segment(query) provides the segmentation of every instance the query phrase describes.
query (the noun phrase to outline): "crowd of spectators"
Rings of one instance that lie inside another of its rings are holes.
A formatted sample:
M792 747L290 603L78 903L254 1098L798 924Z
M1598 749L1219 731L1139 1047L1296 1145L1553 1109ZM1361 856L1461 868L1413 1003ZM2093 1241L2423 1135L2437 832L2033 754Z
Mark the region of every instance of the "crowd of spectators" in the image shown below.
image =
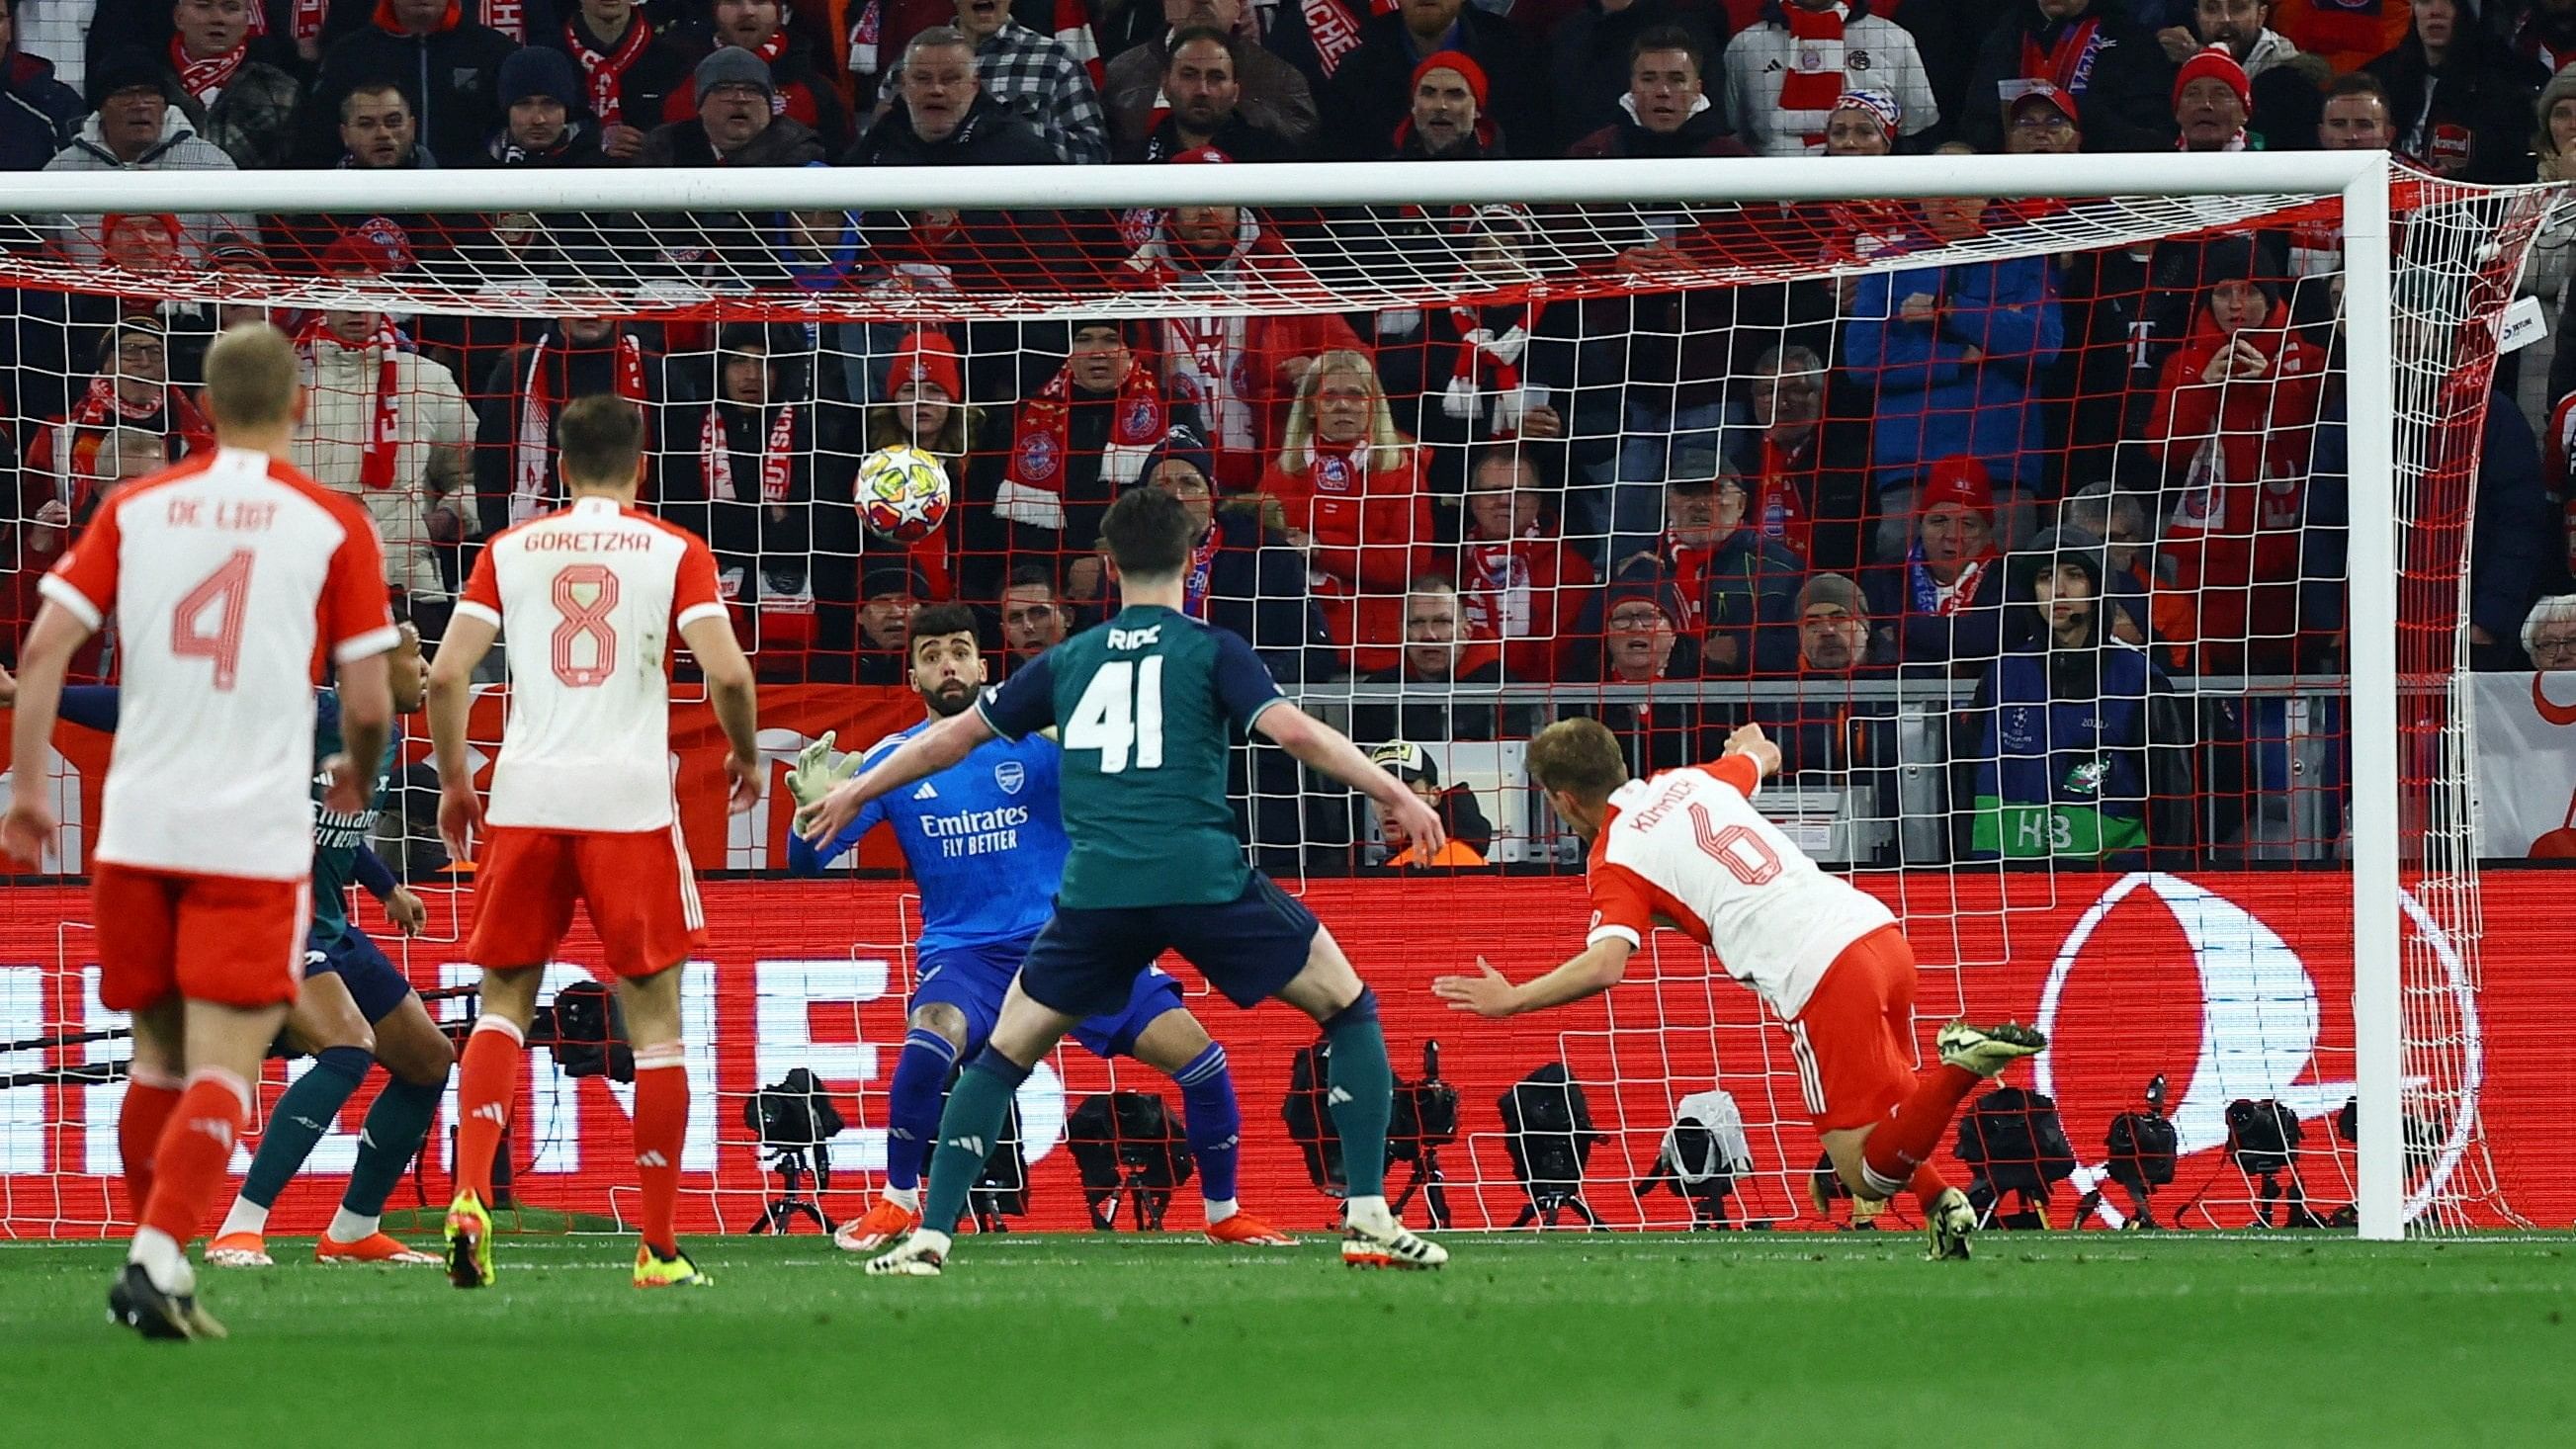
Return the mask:
M2212 238L1963 262L1947 251L2028 217L2027 205L1970 198L1776 210L1780 227L1868 258L1927 256L1852 279L1518 300L1546 209L1273 214L1205 204L1110 219L962 212L641 217L586 235L530 217L378 214L354 177L348 213L63 216L0 243L123 268L627 281L653 268L795 290L974 287L1081 266L1111 285L1295 293L1331 265L1405 269L1503 300L1418 310L953 324L546 321L335 310L288 318L315 388L296 462L366 501L386 539L389 577L433 643L477 540L553 504L552 418L572 396L614 389L654 411L651 505L707 536L770 679L898 683L909 611L948 598L986 606L998 649L1024 659L1096 616L1111 593L1090 543L1120 489L1171 488L1207 522L1187 583L1191 608L1250 639L1284 681L1415 687L1357 711L1363 742L1510 737L1527 711L1442 693L1501 683L1803 682L1753 695L1798 770L1863 765L1846 686L1858 678L1951 678L1976 698L1958 727L1965 848L2007 854L2031 840L2107 855L2189 827L2104 807L2068 846L2067 792L2141 801L2179 770L2146 737L2211 733L2168 695L2187 676L2332 672L2341 665L2343 454L2334 230L2311 221ZM1198 164L1325 160L2389 149L2426 173L2477 183L2576 178L2576 0L1505 0L0 0L0 168L29 171ZM41 573L107 489L206 443L190 390L206 339L238 309L26 289L0 294L0 359L20 506L0 512L0 659L13 652ZM2478 447L2469 600L2476 663L2505 669L2564 660L2569 406L2527 417L2506 357ZM952 521L909 549L867 536L849 503L858 459L893 442L937 455L956 484ZM1698 756L1744 706L1602 695L1644 768ZM1709 244L1690 217L1636 209L1586 232L1602 267L1649 275ZM2576 348L2563 348L2544 401L2576 397Z

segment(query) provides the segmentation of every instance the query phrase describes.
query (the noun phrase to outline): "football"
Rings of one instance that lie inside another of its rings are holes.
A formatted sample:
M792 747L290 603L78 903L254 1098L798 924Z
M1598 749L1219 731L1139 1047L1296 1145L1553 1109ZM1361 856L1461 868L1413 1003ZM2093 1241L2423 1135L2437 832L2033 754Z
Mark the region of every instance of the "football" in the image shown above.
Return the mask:
M942 525L951 507L951 482L943 465L934 455L913 446L899 444L877 450L863 459L857 472L854 491L856 505L866 526L879 536L906 545L928 536Z

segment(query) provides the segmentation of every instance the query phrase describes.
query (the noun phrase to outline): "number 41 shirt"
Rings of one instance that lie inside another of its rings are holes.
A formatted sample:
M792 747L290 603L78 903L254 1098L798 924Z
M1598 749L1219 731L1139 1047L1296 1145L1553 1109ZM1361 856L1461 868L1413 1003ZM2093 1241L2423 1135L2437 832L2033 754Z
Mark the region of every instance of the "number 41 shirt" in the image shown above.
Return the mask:
M1013 742L1052 725L1060 730L1062 818L1072 845L1057 900L1063 907L1090 909L1231 903L1244 893L1250 876L1227 791L1228 752L1237 731L1248 732L1261 714L1284 700L1267 670L1241 637L1158 606L1137 606L1067 641L1019 670L977 706L988 726Z
M589 497L498 533L487 543L456 606L457 615L483 620L507 636L510 691L501 751L493 771L486 821L494 827L633 833L671 828L675 819L669 760L667 661L675 634L701 618L726 618L712 553L693 533L605 498Z
M1614 935L1640 947L1660 919L1712 950L1728 974L1753 989L1783 1021L1797 1018L1820 979L1845 947L1894 921L1879 901L1823 871L1749 803L1759 783L1759 769L1740 755L1711 764L1668 771L1647 780L1633 780L1615 792L1589 861L1589 887L1596 914L1586 944Z

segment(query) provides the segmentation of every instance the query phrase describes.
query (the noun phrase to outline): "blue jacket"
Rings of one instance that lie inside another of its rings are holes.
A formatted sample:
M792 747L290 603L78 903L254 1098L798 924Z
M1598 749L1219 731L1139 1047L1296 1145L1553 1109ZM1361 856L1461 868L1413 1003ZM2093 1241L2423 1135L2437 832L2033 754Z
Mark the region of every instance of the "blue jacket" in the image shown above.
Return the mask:
M1876 395L1872 464L1879 487L1908 483L1932 460L1963 453L1982 459L1998 482L2036 481L2045 435L2034 378L2062 349L2064 330L2050 263L2042 257L1869 274L1858 279L1845 338L1846 367ZM1932 323L1906 322L1898 314L1905 298L1921 293L1935 296L1941 309ZM1983 355L1973 364L1964 359L1971 345Z

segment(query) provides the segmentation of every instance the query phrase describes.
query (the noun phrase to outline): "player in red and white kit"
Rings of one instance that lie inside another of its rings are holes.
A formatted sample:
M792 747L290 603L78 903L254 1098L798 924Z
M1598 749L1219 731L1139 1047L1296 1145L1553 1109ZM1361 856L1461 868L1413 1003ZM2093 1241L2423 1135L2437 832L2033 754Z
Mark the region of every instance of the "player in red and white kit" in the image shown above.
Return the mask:
M710 1281L678 1248L672 1227L690 1098L681 1042L680 967L702 939L703 917L677 815L669 772L668 656L675 634L694 654L730 746L731 808L747 811L762 793L753 678L718 588L714 558L702 539L633 507L642 462L643 416L625 399L597 394L569 404L556 425L569 506L495 534L483 550L436 658L428 687L444 837L458 859L482 836L468 958L484 967L480 1016L463 1052L458 1084L457 1194L446 1221L450 1278L461 1288L492 1280L492 1161L517 1096L519 1066L544 967L584 904L615 978L635 1065L634 1136L641 1205L636 1287L703 1286ZM502 629L511 635L509 706L487 812L476 793L465 743L472 674Z
M129 1200L141 1224L109 1299L112 1318L152 1338L223 1337L223 1328L198 1305L186 1246L197 1234L253 1108L252 1082L301 985L314 841L309 801L317 672L336 665L345 752L328 760L330 809L363 809L393 718L385 654L396 646L378 538L364 508L284 463L300 401L296 357L282 333L258 324L226 330L207 351L205 401L219 446L114 494L40 585L46 601L23 647L14 721L14 797L1 830L9 857L34 868L55 834L45 762L68 659L113 616L123 662L121 710L91 865L102 1005L132 1014L135 1049L117 1131Z
M1910 946L1882 903L1819 868L1750 804L1762 778L1778 770L1780 754L1755 725L1735 730L1721 760L1631 780L1615 735L1594 719L1569 719L1542 730L1528 750L1528 768L1558 813L1589 843L1588 881L1595 912L1585 951L1545 975L1516 986L1479 959L1479 975L1439 977L1433 991L1460 1009L1495 1018L1579 1000L1611 988L1657 924L1669 924L1711 950L1728 973L1751 988L1786 1026L1807 1109L1840 1176L1858 1198L1878 1202L1910 1187L1925 1211L1933 1258L1965 1258L1976 1214L1929 1161L1962 1100L1982 1081L2046 1046L2040 1033L2012 1023L1984 1030L1954 1021L1936 1037L1940 1063L1917 1076L1913 1068L1916 967Z

